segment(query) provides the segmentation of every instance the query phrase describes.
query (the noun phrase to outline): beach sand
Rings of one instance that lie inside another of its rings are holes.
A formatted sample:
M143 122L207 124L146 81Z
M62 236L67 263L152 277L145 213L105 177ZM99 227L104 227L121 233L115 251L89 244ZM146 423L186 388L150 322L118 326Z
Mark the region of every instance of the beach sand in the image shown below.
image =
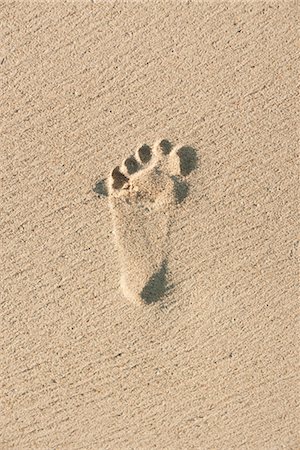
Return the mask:
M297 270L297 77L298 51L296 45L296 1L235 3L151 1L15 2L1 1L1 257L1 414L0 449L5 449L222 450L241 449L262 450L299 449L298 381Z

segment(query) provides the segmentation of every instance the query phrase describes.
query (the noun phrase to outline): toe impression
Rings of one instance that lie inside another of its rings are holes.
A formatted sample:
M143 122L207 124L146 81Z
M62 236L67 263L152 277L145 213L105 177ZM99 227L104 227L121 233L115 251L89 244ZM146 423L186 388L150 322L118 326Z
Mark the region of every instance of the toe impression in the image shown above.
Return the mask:
M129 181L129 180L124 174L120 172L120 169L118 165L112 172L112 185L113 189L119 190L123 187L125 183Z
M138 153L139 158L142 163L145 164L149 162L152 156L152 152L150 146L149 147L146 143L139 148Z
M158 146L163 155L167 155L171 152L172 148L172 143L166 139L164 139L159 142Z
M184 177L189 175L197 166L197 155L196 150L191 147L187 146L182 146L184 147L179 148L176 152L179 158L179 163L180 175L184 176Z
M128 174L130 175L134 173L138 170L139 166L139 165L135 157L134 156L130 156L125 160L124 164L126 167Z

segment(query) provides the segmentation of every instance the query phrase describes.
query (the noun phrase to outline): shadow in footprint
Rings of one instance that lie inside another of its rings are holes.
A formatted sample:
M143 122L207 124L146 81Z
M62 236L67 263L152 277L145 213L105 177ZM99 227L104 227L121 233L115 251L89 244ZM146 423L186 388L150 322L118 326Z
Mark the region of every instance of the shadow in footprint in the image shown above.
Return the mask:
M180 163L180 172L182 176L186 176L190 174L195 168L196 170L198 160L197 155L197 153L195 149L189 146L182 146L177 152L178 157L179 155Z
M172 177L174 184L174 188L176 200L177 203L179 204L188 196L189 188L186 182L178 179L176 176L172 176Z
M166 259L162 263L161 268L155 273L151 277L143 289L141 293L141 297L144 302L148 304L154 303L161 299L167 291L171 290L171 286L168 285L167 276L168 271Z
M109 196L108 195L108 192L105 180L103 179L99 181L98 181L94 188L93 189L94 192L98 194L98 196L105 197Z
M166 139L162 139L164 140L161 140L160 144L159 144L162 151L164 155L168 155L171 152L172 148L172 143Z

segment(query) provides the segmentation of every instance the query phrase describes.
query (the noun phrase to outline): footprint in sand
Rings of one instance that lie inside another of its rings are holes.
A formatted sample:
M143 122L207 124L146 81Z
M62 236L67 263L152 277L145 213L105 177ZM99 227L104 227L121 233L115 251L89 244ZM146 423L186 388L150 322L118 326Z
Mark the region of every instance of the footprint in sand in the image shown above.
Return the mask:
M125 296L130 300L137 300L146 303L152 303L162 298L167 292L170 287L168 281L168 253L170 252L168 238L170 224L173 219L176 206L184 200L189 192L186 178L196 166L196 151L189 146L173 147L168 140L161 140L152 147L145 144L138 149L135 155L131 155L119 166L113 169L108 181L108 193L110 206L112 211L115 239L120 258L121 272L121 287ZM98 183L98 194L103 188L102 183Z

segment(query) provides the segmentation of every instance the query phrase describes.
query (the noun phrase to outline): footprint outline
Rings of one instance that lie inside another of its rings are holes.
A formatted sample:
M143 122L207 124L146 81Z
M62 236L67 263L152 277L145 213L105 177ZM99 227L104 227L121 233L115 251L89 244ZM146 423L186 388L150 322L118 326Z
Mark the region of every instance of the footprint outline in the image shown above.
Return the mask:
M169 235L170 225L169 220L177 206L185 200L189 193L189 184L186 179L198 166L198 158L196 150L189 146L173 145L167 138L155 142L152 147L146 144L141 145L137 150L111 171L108 179L99 181L94 189L98 195L109 197L113 218L115 240L119 251L121 270L120 284L124 295L131 300L137 300L145 304L153 304L164 298L176 284L170 282L166 247ZM130 244L132 236L136 236Z

